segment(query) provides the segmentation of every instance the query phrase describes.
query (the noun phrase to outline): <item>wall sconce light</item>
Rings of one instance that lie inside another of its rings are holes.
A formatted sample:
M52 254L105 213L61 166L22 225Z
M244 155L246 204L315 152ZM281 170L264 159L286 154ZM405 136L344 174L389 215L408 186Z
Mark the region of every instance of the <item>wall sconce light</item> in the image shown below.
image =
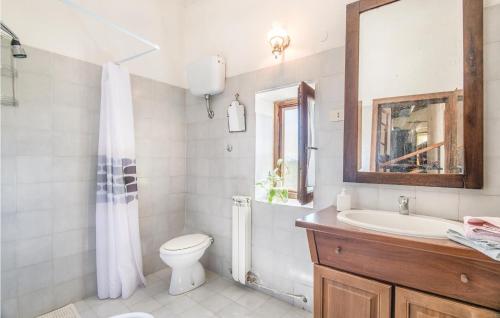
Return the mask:
M276 60L282 55L285 49L289 46L290 42L290 38L285 30L281 26L277 24L273 24L273 28L268 34L268 41L271 46L273 54Z

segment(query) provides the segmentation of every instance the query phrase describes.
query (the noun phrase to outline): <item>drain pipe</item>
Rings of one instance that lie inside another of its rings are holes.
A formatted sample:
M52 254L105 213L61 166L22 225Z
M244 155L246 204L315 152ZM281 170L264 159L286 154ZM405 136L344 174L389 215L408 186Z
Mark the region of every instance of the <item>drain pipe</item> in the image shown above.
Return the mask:
M271 292L274 294L276 294L288 297L293 299L297 299L301 300L304 304L308 303L306 296L299 294L294 294L278 290L264 286L261 282L256 274L250 271L247 274L246 279L247 283L252 286L266 290Z

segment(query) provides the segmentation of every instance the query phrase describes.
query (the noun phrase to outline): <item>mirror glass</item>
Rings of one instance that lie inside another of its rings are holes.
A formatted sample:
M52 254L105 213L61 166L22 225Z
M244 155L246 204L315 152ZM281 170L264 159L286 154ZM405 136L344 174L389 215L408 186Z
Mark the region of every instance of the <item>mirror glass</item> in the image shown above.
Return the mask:
M358 165L359 171L370 172L428 174L463 174L464 167L463 128L463 17L461 0L401 0L360 14L358 117L359 126Z

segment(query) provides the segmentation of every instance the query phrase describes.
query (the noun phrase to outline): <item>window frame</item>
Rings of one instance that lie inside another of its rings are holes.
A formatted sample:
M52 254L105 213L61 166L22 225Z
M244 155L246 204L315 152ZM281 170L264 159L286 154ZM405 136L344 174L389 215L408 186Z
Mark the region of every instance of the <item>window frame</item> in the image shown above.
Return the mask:
M283 114L284 110L289 109L298 108L298 98L292 98L284 100L274 102L274 139L273 162L273 166L275 170L277 167L277 162L280 158L284 158L284 141L283 130L284 132ZM288 189L289 198L293 199L297 199L297 194L298 189ZM279 171L279 175L281 176L282 171Z

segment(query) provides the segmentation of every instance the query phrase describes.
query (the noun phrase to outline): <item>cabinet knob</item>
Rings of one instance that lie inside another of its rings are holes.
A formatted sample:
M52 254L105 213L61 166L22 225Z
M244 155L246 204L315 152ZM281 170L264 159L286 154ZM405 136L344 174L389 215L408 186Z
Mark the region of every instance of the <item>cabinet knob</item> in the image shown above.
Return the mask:
M461 282L464 283L468 283L469 281L469 280L466 274L461 274L460 277Z
M340 254L342 249L340 248L342 247L338 247L335 249L335 253L338 254Z

